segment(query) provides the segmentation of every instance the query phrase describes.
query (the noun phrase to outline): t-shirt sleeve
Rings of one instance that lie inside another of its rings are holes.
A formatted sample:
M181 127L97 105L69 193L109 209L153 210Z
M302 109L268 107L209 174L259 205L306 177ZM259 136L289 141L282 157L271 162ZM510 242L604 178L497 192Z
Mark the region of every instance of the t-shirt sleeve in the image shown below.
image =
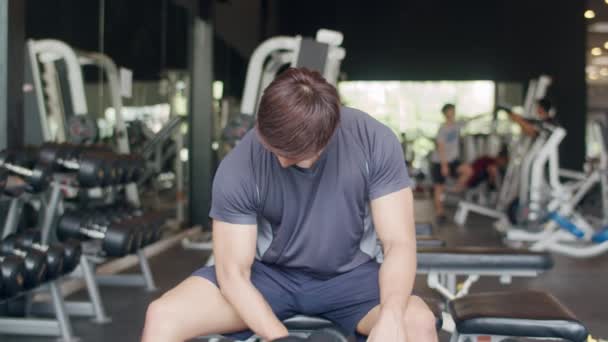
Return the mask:
M397 191L407 187L411 186L412 182L408 174L400 143L397 138L391 131L387 133L377 136L371 150L370 177L369 196L372 200Z
M447 131L446 126L442 125L439 129L436 136L436 142L439 143L446 143Z
M252 174L249 168L239 164L238 158L231 158L228 156L222 162L219 167L214 178L212 190L212 199L211 208L209 216L216 220L234 224L256 224L257 220L257 214L255 196L256 192Z

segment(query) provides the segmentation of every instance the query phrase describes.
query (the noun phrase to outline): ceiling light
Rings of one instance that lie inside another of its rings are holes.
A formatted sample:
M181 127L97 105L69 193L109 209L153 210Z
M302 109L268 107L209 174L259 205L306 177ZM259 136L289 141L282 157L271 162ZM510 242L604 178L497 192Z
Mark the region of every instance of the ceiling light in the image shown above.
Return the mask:
M608 41L606 41L603 46L605 47L603 48L608 50Z
M586 10L584 13L584 17L588 19L592 19L595 18L595 12L592 10Z
M588 76L590 80L598 80L599 78L597 74L591 74Z
M608 4L608 0L605 0L605 3Z
M608 76L608 68L601 68L599 73L600 75L606 77L604 76Z
M591 49L591 54L594 56L599 56L603 53L602 52L601 48L597 47L595 47Z

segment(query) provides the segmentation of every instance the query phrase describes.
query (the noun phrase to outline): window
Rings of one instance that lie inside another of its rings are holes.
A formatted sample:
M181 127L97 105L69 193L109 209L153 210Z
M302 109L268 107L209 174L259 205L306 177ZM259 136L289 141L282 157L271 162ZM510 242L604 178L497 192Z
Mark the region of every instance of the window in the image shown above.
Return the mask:
M420 167L427 154L434 149L434 138L439 127L443 120L441 108L445 103L452 103L456 105L457 118L466 118L481 114L491 114L494 109L495 85L493 81L427 81L423 82L405 81L349 81L340 83L338 87L344 104L367 112L391 128L397 134L405 133L409 148L413 154L412 158L415 167ZM474 122L467 126L464 132L469 134L482 133L490 133L492 116L487 117Z

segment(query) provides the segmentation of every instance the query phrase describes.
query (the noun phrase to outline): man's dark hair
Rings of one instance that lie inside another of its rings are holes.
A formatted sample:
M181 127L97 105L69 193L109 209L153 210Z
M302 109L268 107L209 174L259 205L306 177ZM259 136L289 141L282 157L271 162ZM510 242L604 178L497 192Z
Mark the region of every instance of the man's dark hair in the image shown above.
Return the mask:
M448 110L452 109L453 110L455 109L455 105L450 103L446 103L442 108L441 111L444 115L446 114Z
M546 98L543 98L537 101L537 102L540 107L546 112L548 112L551 110L552 106L552 104L550 100Z
M323 149L328 143L340 121L340 100L336 88L325 80L320 73L303 68L290 68L277 76L273 82L266 88L261 99L257 115L257 129L264 144L273 152L280 156L293 159L306 158Z

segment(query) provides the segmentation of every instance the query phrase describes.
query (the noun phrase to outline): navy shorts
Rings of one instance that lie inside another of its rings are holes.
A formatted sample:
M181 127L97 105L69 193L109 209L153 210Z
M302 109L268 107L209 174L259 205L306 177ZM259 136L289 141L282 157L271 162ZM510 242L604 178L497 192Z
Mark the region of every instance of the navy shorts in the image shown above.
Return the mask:
M299 314L320 317L330 320L340 328L348 335L356 335L356 327L360 320L372 309L380 303L380 296L378 275L380 264L374 261L368 262L348 272L326 279L320 279L309 273L292 269L288 269L273 265L266 264L256 260L252 266L251 277L252 283L264 297L280 320L284 320ZM217 286L217 281L214 266L200 268L192 274L209 280ZM252 335L252 331L243 331L223 336L243 341Z
M445 184L446 178L442 175L441 170L441 163L432 163L431 168L431 174L434 184L441 184L439 185ZM449 175L450 177L457 178L459 173L457 172L458 168L461 164L460 160L455 160L448 163Z

